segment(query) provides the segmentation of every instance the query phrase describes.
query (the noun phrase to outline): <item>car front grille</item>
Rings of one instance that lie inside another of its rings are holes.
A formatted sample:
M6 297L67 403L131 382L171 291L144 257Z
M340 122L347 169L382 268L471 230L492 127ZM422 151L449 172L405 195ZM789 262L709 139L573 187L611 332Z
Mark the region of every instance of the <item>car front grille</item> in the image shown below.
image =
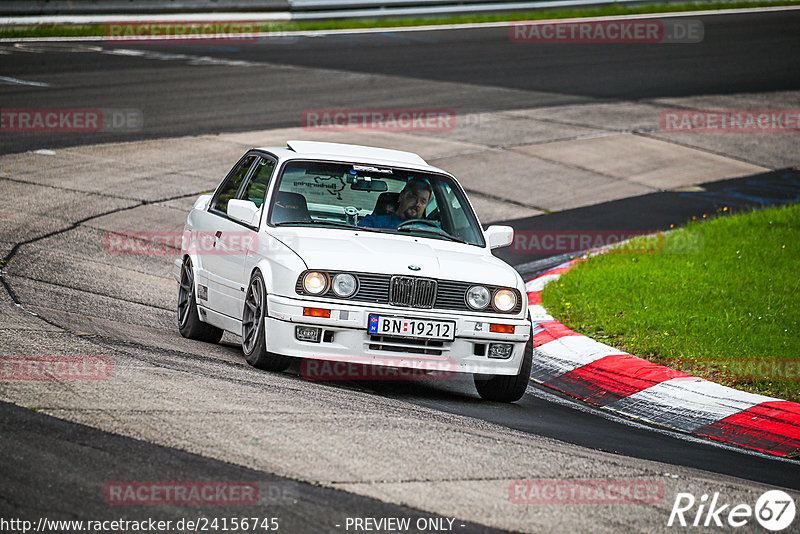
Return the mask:
M436 280L427 278L400 276L392 276L390 285L389 302L393 305L418 308L432 308L436 298L437 288Z
M351 299L385 304L388 303L388 299L390 282L390 277L386 275L361 273L356 274L359 286L356 293Z
M473 284L466 282L440 280L438 286L438 290L435 305L436 308L461 310L471 310L466 303L465 297L467 291Z

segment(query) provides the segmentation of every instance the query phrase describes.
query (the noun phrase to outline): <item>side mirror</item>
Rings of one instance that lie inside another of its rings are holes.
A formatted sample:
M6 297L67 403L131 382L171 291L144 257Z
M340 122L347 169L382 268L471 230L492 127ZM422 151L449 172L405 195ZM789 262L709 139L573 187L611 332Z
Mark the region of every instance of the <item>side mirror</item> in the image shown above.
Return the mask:
M487 228L484 233L485 237L490 249L502 248L510 245L513 243L514 229L509 226L492 225Z
M259 218L260 209L256 206L254 202L248 200L232 199L228 201L227 214L232 218L238 221L253 227L257 227L259 222L258 218Z
M208 205L213 196L212 194L204 194L200 195L193 205L193 209L204 210L208 208Z

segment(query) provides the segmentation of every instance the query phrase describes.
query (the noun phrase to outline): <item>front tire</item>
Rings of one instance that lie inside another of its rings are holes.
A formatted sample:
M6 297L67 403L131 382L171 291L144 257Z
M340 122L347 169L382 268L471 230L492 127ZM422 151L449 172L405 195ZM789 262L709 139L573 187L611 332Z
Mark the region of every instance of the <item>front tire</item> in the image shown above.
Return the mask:
M533 340L529 339L525 346L523 360L519 373L515 375L494 375L488 378L478 378L478 376L473 376L475 386L481 398L487 400L502 402L514 402L522 398L527 388L530 378L532 364L533 350Z
M194 277L191 260L187 256L182 265L178 296L177 316L179 331L184 338L215 343L219 342L223 335L224 331L200 320L196 302Z
M288 368L292 361L290 357L282 356L266 351L266 330L264 326L264 319L267 313L265 284L261 274L257 269L251 278L246 295L242 320L242 348L247 362L256 368L273 371L282 371Z

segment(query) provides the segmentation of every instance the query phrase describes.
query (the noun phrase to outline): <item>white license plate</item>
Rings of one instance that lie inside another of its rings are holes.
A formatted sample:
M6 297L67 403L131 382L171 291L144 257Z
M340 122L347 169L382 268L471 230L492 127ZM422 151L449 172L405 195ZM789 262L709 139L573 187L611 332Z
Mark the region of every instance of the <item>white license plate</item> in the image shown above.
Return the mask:
M455 336L455 321L440 321L383 315L369 314L368 332L372 334L425 339L453 341Z

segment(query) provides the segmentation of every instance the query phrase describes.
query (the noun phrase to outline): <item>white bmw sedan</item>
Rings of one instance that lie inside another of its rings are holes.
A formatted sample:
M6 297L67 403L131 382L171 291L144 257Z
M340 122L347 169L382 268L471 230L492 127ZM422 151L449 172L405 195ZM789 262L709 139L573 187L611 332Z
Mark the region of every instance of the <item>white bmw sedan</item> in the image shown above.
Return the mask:
M523 281L514 269L491 254L492 249L510 245L514 235L511 227L489 226L484 232L460 184L449 173L431 166L416 154L394 150L331 143L289 141L286 147L267 147L248 150L212 194L199 196L187 218L181 257L175 261L174 274L179 283L178 327L184 337L217 343L225 330L241 336L244 356L253 367L284 371L296 357L309 362L358 362L368 366L471 374L481 398L510 402L521 398L528 384L532 358L531 327Z

